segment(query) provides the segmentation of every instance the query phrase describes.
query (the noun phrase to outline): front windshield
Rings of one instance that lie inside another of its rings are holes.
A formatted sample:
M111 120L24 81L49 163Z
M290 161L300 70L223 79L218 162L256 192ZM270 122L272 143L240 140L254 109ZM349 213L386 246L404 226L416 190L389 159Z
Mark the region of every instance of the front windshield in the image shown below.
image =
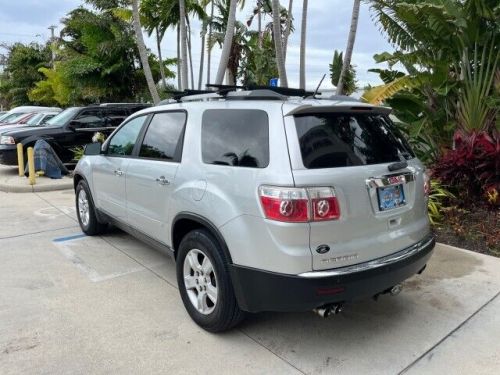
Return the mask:
M8 114L6 117L2 118L1 122L8 123L12 123L24 116L27 113L10 113L12 114Z
M38 113L40 114L36 114L33 116L27 121L26 120L26 125L32 126L37 125L40 119L43 118L44 114L42 113Z
M45 123L45 126L51 126L58 127L63 126L68 123L69 120L78 112L80 108L78 107L72 107L65 110L49 120Z

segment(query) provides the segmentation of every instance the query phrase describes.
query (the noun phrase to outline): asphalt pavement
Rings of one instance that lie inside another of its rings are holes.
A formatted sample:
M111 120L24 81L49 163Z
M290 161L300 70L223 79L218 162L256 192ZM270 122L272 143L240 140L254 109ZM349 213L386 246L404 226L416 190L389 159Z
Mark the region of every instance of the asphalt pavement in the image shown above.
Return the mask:
M325 320L312 313L263 313L250 316L233 331L222 334L208 334L192 322L183 307L176 285L174 264L171 259L115 228L99 238L83 236L76 222L73 191L59 191L21 194L0 192L0 374L291 374L444 374L499 374L500 368L500 259L442 245L438 246L425 272L405 282L403 290L397 297L383 296L378 301L368 300L346 306L341 314Z

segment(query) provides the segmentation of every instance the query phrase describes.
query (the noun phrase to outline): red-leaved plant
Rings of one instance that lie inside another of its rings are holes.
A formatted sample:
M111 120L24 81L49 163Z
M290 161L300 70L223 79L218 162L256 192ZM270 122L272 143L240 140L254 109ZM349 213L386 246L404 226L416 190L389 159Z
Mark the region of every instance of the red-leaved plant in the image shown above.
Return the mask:
M457 131L454 136L454 149L447 152L438 160L432 169L434 178L436 177L446 184L454 187L462 198L468 200L486 197L486 200L489 204L496 205L500 204L500 198L494 198L495 192L500 193L500 138L499 133L495 131L491 136L485 132L476 132L466 133L461 131Z

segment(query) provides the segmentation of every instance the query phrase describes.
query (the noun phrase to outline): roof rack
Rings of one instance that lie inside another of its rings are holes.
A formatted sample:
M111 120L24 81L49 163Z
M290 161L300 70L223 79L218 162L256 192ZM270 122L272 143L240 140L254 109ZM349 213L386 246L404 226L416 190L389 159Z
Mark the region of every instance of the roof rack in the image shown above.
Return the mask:
M90 107L109 107L107 106L118 107L122 106L124 107L131 106L135 106L139 105L144 106L151 106L151 104L149 103L128 103L122 102L120 103L96 103L88 105Z
M312 96L314 93L303 89L280 87L271 86L253 85L240 85L242 86L234 85L226 85L210 84L206 84L206 88L214 88L218 89L218 93L222 95L225 93L233 92L239 89L249 91L253 91L262 90L271 91L278 94L289 97L291 96L302 97Z

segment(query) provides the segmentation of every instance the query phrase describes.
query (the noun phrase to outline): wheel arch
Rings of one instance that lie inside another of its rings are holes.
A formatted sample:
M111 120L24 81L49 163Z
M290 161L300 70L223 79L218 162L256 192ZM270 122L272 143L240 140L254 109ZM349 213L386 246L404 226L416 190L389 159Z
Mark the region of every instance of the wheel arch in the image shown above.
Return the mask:
M232 258L226 243L222 235L216 226L207 219L199 215L188 212L182 212L177 214L172 223L171 231L172 247L174 251L174 257L176 257L179 245L185 235L191 231L197 229L205 229L211 233L220 245L229 263L232 264Z

